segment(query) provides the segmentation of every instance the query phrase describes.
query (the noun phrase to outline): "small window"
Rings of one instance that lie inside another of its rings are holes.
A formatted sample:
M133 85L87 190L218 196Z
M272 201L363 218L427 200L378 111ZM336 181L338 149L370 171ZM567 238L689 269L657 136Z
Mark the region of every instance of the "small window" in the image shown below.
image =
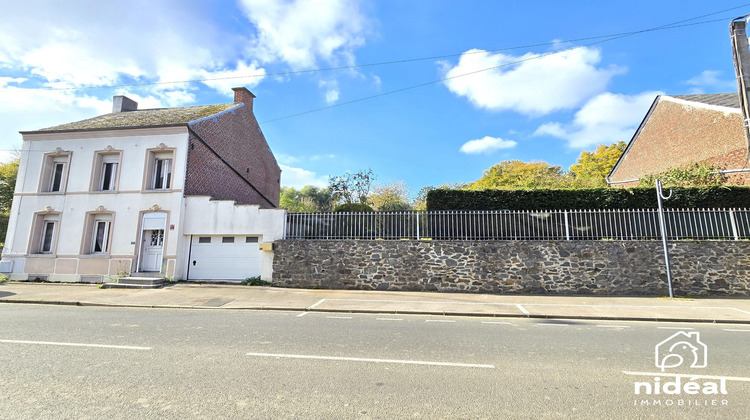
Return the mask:
M45 220L42 231L42 236L41 240L40 253L52 253L52 248L55 228L56 222L49 220Z
M171 189L172 158L157 158L155 160L153 189Z
M234 243L234 237L223 237L222 239L222 243Z
M62 184L64 171L65 167L65 162L56 162L53 164L52 175L50 181L49 192L57 192L61 191Z
M54 192L58 193L65 192L66 186L66 179L68 175L68 169L70 158L70 153L57 150L54 152L43 156L42 169L39 187L39 192Z
M48 254L55 253L56 239L59 222L59 214L53 213L36 213L32 226L32 237L30 242L29 253L33 253Z
M91 252L94 253L106 253L108 249L108 245L110 226L110 220L95 220Z
M259 238L257 237L253 237L249 236L247 237L246 238L246 243L257 243Z
M199 243L211 243L211 237L199 237Z

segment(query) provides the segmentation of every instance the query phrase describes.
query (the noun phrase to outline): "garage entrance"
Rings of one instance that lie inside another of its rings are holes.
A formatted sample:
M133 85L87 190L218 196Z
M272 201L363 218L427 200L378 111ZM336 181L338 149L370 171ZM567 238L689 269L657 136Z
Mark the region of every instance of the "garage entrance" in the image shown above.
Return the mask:
M188 275L187 280L244 280L249 277L261 276L261 253L258 242L259 238L255 236L196 236L192 236Z

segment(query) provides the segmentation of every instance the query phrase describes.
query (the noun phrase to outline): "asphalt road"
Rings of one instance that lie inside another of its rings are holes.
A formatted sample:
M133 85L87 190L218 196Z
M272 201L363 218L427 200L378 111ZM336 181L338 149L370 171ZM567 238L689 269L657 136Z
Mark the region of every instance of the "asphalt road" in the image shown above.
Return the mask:
M213 310L135 309L1 304L0 313L0 418L315 418L440 418L698 418L731 419L746 418L750 408L750 326L606 321L583 322L479 318ZM678 367L660 373L655 364L655 346L679 331L698 332L709 350L707 368ZM680 378L680 384L695 382L700 390L726 376L724 395L686 394L635 395L635 382L654 383L657 373L661 384L676 380L674 374L701 375Z

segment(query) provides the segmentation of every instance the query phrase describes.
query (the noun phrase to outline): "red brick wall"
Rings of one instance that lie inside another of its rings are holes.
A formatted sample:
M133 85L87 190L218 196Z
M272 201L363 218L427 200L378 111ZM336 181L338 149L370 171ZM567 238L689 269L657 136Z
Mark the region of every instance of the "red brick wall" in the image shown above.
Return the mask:
M711 163L723 169L738 169L747 167L748 157L748 141L744 132L741 113L726 113L721 111L683 105L661 97L648 120L610 178L611 182L630 180L665 171L673 167L682 167L694 163ZM746 173L730 176L730 183L750 185L750 176ZM632 186L629 184L614 184L618 186Z
M193 125L192 129L217 153L213 152L191 132L185 187L185 195L199 195L210 196L216 199L227 199L234 200L241 204L257 204L264 208L278 207L280 190L280 169L269 147L249 106L243 106L231 112L227 112L214 119L205 120ZM250 186L248 182L257 188L270 202Z

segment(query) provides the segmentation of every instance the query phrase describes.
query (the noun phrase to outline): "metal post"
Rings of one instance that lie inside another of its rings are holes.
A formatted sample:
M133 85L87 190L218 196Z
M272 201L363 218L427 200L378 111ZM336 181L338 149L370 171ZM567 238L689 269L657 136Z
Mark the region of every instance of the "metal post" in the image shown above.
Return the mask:
M663 195L662 185L661 181L657 179L656 182L656 188L658 205L660 225L665 260L666 270L669 292L669 297L673 299L673 292L671 274L669 253L668 251L667 236L666 225L662 200L666 200L672 197L672 192L671 189L668 196Z
M736 222L734 209L730 209L729 211L729 215L734 238L735 242L739 240L739 235Z
M570 241L570 235L569 222L568 211L566 210L565 209L564 214L565 228L566 240Z

